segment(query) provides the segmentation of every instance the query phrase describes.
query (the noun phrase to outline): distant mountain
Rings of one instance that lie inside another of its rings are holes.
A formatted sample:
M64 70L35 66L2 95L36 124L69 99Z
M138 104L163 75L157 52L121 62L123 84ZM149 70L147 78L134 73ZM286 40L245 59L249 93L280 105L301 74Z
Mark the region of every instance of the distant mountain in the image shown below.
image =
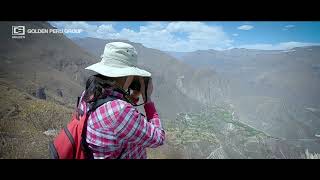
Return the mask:
M219 51L215 50L201 50L190 52L183 53L177 52L168 52L168 54L178 57L182 61L194 67L213 66L217 66L217 68L224 65L228 66L229 61L233 62L234 61L239 61L243 63L247 63L246 60L254 60L254 59L267 56L269 58L277 56L285 56L290 54L295 56L312 55L312 54L316 55L319 51L319 46L308 46L304 47L299 47L293 48L289 50L260 50L240 48L234 48L232 49Z
M320 89L320 46L310 46L308 47L299 47L288 50L252 50L239 48L222 51L208 50L204 50L186 53L181 57L181 61L190 65L200 71L204 68L213 68L218 76L223 78L225 83L219 84L218 86L229 95L227 101L238 116L240 121L274 136L284 138L280 141L270 142L275 156L287 158L296 157L305 149L311 149L315 152L319 152L320 148L316 135L320 132L320 99L319 95ZM220 87L223 84L224 88ZM204 85L201 87L208 87Z
M318 87L314 84L318 84L319 76L319 68L320 46L313 46L309 47L302 47L296 48L286 51L246 50L248 49L234 49L223 51L215 51L211 50L205 51L198 51L190 53L183 57L183 62L191 65L196 68L209 67L213 68L218 74L230 80L240 80L237 82L246 83L257 88L266 89L270 89L270 91L264 93L272 93L275 89L278 94L282 92L281 96L289 94L284 90L290 88L291 92L297 94L302 94L309 90L310 92L309 97L315 97ZM303 96L305 101L309 102L315 100L314 98L311 99ZM314 103L315 104L320 101L318 98ZM237 95L241 93L238 88ZM304 99L299 99L300 103Z
M164 52L171 56L177 59L178 60L183 60L183 57L187 55L189 52L171 52L168 51Z
M84 87L84 82L89 73L83 70L84 67L97 61L97 58L83 50L70 40L63 35L59 34L26 34L24 39L12 39L11 34L12 26L17 25L23 25L27 28L54 28L46 22L0 22L0 100L1 104L0 113L0 158L10 158L14 159L21 158L49 158L48 147L48 142L52 140L54 136L46 132L57 132L69 122L76 103L76 97L80 94Z
M305 108L312 107L316 109L320 109L320 99L319 95L320 89L320 78L319 74L320 56L320 46L312 46L308 47L299 47L284 51L251 50L245 49L233 49L222 51L209 50L203 51L197 51L189 53L183 57L182 61L198 69L211 67L217 72L217 76L226 78L230 97L230 102L239 114L241 120L274 135L282 137L314 137L315 132L319 132L320 126L320 116L305 110Z
M26 34L24 39L12 39L11 31L11 27L15 25L23 25L27 28L55 28L46 22L0 22L0 59L1 57L0 66L1 78L14 83L18 88L31 94L36 93L37 89L44 88L47 94L49 99L53 99L63 104L70 104L74 105L76 98L83 89L84 82L90 73L83 68L93 63L97 62L98 58L93 55L86 52L65 36L61 34Z

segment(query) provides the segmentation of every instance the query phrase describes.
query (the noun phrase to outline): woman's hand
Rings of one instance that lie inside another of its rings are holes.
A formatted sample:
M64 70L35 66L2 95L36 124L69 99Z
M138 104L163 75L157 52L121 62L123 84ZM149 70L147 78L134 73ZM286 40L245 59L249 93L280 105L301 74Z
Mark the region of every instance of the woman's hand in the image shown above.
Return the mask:
M132 93L130 94L130 98L134 99L138 99L141 94L141 92L136 90L132 90Z
M144 102L147 103L151 101L151 96L153 91L153 87L152 78L149 79L147 90L147 97L145 94L145 85L143 77L139 77L140 84L141 86L140 91L142 95Z

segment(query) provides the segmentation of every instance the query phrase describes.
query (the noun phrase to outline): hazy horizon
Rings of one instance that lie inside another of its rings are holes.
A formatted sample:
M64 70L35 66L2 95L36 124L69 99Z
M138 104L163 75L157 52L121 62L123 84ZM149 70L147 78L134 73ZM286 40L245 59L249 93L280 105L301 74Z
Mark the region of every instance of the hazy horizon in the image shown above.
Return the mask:
M272 22L256 21L248 21L244 22L240 21L212 21L208 22L200 21L165 21L150 22L144 21L122 22L116 21L102 22L71 21L65 22L61 21L55 22L48 22L55 27L60 28L75 28L83 30L80 34L70 33L65 34L68 38L79 37L90 37L102 39L121 39L143 44L146 47L158 49L162 51L185 52L190 52L200 50L207 50L211 49L218 50L223 50L235 48L240 48L264 50L286 50L298 47L320 45L320 22L314 22L276 21Z

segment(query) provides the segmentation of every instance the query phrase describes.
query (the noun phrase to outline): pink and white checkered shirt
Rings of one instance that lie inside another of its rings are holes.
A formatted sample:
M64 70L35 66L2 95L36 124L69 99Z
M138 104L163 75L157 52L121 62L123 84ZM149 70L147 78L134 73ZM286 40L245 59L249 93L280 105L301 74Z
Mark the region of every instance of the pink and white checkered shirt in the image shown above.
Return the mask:
M136 108L126 101L122 100L123 95L115 91L109 90L108 93L120 99L107 102L96 109L89 117L87 123L87 129L86 140L90 148L93 152L94 159L111 159L118 158L122 151L124 150L120 158L123 159L147 159L146 147L155 148L163 144L165 137L165 132L161 125L161 122L153 102L148 103L144 105L147 117L140 113ZM84 112L85 103L84 101L80 101L80 109Z

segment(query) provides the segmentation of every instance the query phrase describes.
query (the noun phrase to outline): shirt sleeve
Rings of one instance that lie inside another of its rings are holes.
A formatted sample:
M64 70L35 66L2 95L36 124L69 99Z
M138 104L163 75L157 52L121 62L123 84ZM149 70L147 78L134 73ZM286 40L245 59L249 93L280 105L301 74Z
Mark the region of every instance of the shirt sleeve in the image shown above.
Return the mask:
M133 144L145 147L149 147L154 148L159 146L163 144L165 137L165 132L162 127L160 119L156 110L153 102L149 102L144 106L146 113L147 117L146 117L130 104L126 104L122 109L120 113L118 119L117 117L118 124L115 128L114 131L120 141L124 141L130 144Z

